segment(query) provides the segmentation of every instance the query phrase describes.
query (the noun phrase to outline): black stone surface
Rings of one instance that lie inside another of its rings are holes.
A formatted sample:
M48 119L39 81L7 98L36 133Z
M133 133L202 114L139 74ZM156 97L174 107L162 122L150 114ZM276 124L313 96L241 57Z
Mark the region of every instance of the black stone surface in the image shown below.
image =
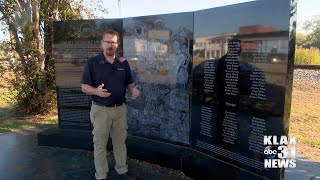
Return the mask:
M94 19L90 20L75 20L55 21L54 24L54 43L56 44L69 42L73 44L83 43L88 42L90 42L94 44L100 44L100 40L102 35L104 31L109 30L114 30L118 32L121 37L122 35L122 19Z
M141 91L143 96L132 102L128 95L128 121L130 134L152 138L167 140L175 142L189 144L190 104L191 78L192 56L193 24L193 13L180 13L178 14L160 15L141 17L128 18L124 19L124 55L129 62L134 76L135 81Z
M106 30L116 30L122 38L122 31L123 23L122 19L115 19L117 20L109 19L106 20L100 19L94 20L58 21L54 22L54 50L56 73L59 122L59 127L63 129L92 130L89 114L91 105L91 97L81 92L80 83L83 70L83 66L89 58L95 56L102 51L100 44L102 33ZM117 53L121 56L123 55L123 44L121 39Z
M180 170L181 168L181 163L182 159L185 155L186 149L185 147L162 142L144 138L129 135L126 141L128 152L128 156L135 159L140 159L167 167ZM76 149L93 150L92 136L91 132L87 131L73 130L69 130L57 128L51 128L38 133L38 144L41 146L49 146L67 148L72 149ZM108 149L112 151L112 145L110 140L108 144Z
M91 97L83 93L79 87L59 87L58 85L57 90L58 112L59 124L59 128L64 129L91 130L92 130L92 125L90 119Z
M234 166L234 164L229 163L205 154L191 149L188 153L184 158L182 162L182 170L186 175L195 179L211 179L242 180L248 180L269 179L258 174L252 173L254 172L247 171L240 166Z
M205 154L185 146L171 144L144 138L129 135L126 142L127 144L127 153L130 158L137 159L157 164L174 169L179 170L186 174L186 175L195 179L210 179L213 177L219 179L268 179L258 174L245 170L241 167L234 166L234 165L211 156ZM76 149L93 150L92 135L87 131L65 130L56 128L52 128L38 133L38 144L41 146L49 146ZM76 171L74 176L79 176ZM109 150L112 149L109 143ZM93 171L92 169L87 172Z
M288 71L288 58L289 30L288 23L290 19L289 15L290 1L272 1L257 1L199 11L194 14L195 29L194 27L195 38L194 45L192 106L191 131L190 140L192 148L231 164L237 166L266 178L277 179L283 177L282 170L270 170L264 169L264 154L263 135L287 135L284 124L287 124L288 118L284 116L284 109L286 102L285 92L288 79L292 78L292 72ZM231 39L240 40L239 44L227 45ZM236 176L237 172L230 169L231 177ZM236 45L241 47L242 51L238 54Z
M102 34L105 30L113 30L118 31L121 38L123 35L123 19L96 19L94 20L84 20L62 21L56 21L53 23L54 29L54 44L53 48L55 60L56 80L57 86L62 88L69 87L80 87L80 82L82 75L84 65L88 59L102 52L102 50L100 42ZM123 56L123 48L122 37L117 51L117 55Z
M128 154L133 157L149 161L180 170L197 179L205 179L215 177L219 179L283 179L283 169L263 169L264 154L263 135L288 135L292 84L294 49L296 4L288 0L262 0L186 13L182 13L129 18L113 20L91 20L55 22L55 49L59 120L59 129L39 134L39 144L62 147L88 149L92 150L92 128L89 117L90 105L90 97L80 91L80 80L84 62L101 51L98 38L105 29L114 29L119 31L123 41L118 53L129 61L134 78L142 95L136 100L132 101L129 94L127 95L129 134L127 143L129 148ZM240 43L229 43L231 39L240 41ZM236 52L239 44L242 52Z

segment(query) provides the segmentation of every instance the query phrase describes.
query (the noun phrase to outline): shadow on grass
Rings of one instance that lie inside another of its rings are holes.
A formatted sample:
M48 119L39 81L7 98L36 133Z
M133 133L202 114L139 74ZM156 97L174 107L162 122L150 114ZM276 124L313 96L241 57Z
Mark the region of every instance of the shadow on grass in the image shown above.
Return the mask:
M12 109L14 108L8 107L0 107L0 124L2 120L3 121L13 119L19 119L23 117L17 113Z
M20 114L17 114L12 108L8 107L1 107L0 110L0 133L2 133L14 131L27 128L41 127L58 124L58 122L57 117L44 117L46 118L40 117L25 117Z

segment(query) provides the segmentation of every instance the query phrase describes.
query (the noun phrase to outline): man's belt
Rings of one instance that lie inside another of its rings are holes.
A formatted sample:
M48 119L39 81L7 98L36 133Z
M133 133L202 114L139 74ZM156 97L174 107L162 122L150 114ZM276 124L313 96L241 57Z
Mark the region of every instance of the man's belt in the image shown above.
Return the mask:
M92 101L92 103L98 106L109 107L117 107L122 105L123 103L116 104L106 105L105 105L101 103Z

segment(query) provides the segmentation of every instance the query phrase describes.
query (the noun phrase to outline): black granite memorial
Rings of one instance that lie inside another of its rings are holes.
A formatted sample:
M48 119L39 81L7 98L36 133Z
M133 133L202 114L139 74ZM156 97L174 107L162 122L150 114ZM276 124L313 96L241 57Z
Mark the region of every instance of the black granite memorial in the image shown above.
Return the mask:
M38 135L39 144L71 148L93 149L91 132L92 128L89 117L91 102L90 96L83 94L80 89L80 80L84 63L91 57L100 52L100 36L105 29L113 29L119 32L122 40L118 53L128 60L135 80L141 92L141 96L134 101L127 97L129 134L127 142L129 156L180 170L192 177L199 179L283 179L283 169L264 169L263 135L288 135L292 83L296 2L292 0L262 0L192 12L108 20L63 21L54 23L54 50L55 54L59 120L59 128L45 131Z
M284 118L284 114L289 110L285 108L286 89L289 94L290 89L286 88L288 84L287 78L291 76L288 67L290 63L288 58L289 34L289 26L288 28L290 6L288 1L257 1L253 2L194 12L194 29L195 37L193 82L191 132L190 141L192 148L204 153L218 158L237 166L255 173L260 176L275 179L281 174L279 170L264 169L263 161L265 157L263 153L265 146L263 142L263 135L282 135L286 134L288 119Z
M54 23L54 49L56 74L57 94L58 106L59 128L66 129L91 130L92 128L89 115L91 104L91 98L82 92L79 84L81 79L84 65L89 58L94 56L102 51L100 47L100 40L102 33L106 30L113 29L122 34L122 20L76 20L72 21L59 21ZM119 55L122 55L123 51L122 43L121 43L118 51Z
M193 30L193 13L181 13L177 14L129 18L124 19L124 55L128 60L131 66L134 76L135 81L143 95L135 101L131 101L131 99L127 98L129 107L128 122L130 127L129 134L175 142L189 144L189 133L191 97L190 95L191 89L192 50Z

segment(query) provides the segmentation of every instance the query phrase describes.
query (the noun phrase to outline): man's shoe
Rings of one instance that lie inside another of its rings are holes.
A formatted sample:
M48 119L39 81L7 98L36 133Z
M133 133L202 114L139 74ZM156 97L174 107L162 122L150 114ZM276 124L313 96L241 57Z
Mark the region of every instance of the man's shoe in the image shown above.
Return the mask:
M123 174L119 174L122 179L125 180L136 180L136 178L131 176L131 174L130 176L128 172L127 172Z

